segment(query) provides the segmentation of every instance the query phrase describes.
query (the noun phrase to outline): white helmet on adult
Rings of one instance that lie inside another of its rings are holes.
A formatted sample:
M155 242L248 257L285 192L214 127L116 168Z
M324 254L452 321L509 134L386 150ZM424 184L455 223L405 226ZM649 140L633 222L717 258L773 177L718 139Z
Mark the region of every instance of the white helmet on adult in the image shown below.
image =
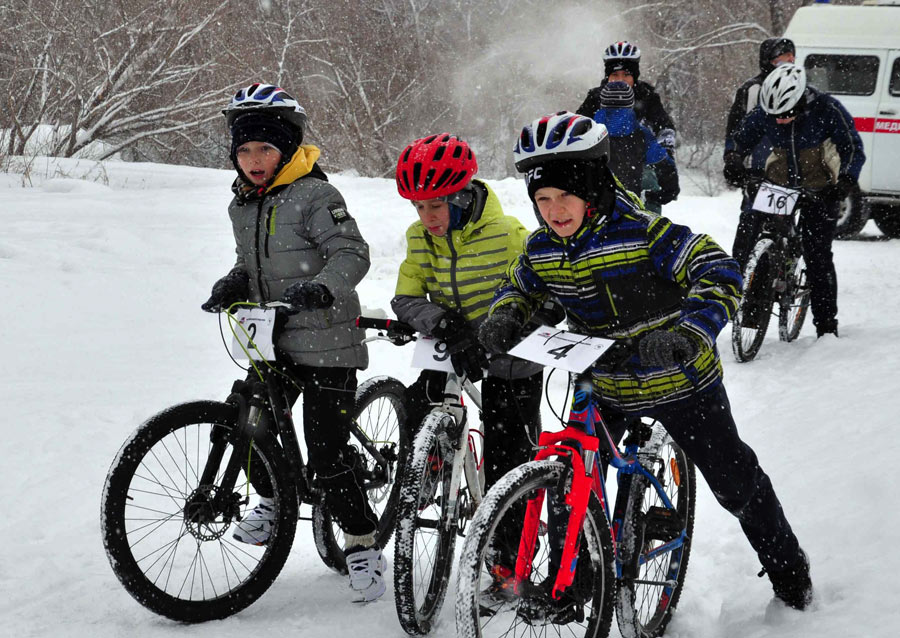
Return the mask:
M761 107L769 115L786 117L792 115L791 111L795 109L799 104L802 109L807 84L806 73L804 68L795 64L787 63L778 66L767 76L761 87L759 101Z
M603 54L604 61L615 59L625 59L640 60L641 56L641 51L637 46L627 41L621 41L612 44L607 47Z
M548 161L563 159L597 160L609 157L610 147L608 132L605 125L597 123L590 118L565 111L538 118L523 128L518 138L513 154L517 171L524 172L530 168Z

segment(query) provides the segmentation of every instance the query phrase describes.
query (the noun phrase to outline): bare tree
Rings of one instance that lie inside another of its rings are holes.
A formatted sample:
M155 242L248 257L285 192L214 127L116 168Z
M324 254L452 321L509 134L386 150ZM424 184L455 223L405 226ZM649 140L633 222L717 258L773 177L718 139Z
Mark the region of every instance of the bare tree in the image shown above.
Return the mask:
M194 51L231 0L200 3L181 0L113 3L89 0L76 7L64 1L33 3L20 15L36 32L46 34L41 51L12 73L10 83L28 87L31 111L13 113L20 150L27 139L27 128L21 124L27 114L30 128L39 123L49 125L56 133L45 152L54 155L72 157L96 141L104 141L101 160L147 138L159 139L184 133L216 117L210 107L221 102L225 87L210 85L208 79L218 62L194 56Z

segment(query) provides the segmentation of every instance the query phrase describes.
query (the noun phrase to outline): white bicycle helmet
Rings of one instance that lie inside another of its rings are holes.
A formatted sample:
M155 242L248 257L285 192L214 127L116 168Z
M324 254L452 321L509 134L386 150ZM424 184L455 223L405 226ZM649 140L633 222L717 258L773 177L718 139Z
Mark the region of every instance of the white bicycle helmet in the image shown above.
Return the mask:
M550 160L565 159L577 159L596 160L609 157L610 147L608 132L605 125L597 123L590 118L565 111L561 111L535 120L523 128L516 144L513 154L517 171L524 172L530 168Z
M640 49L636 46L627 41L621 41L616 43L609 45L604 52L603 61L615 59L627 59L639 61L641 56Z
M307 120L305 109L291 96L284 90L271 84L255 83L247 87L240 89L232 98L229 104L223 111L227 125L231 127L236 117L244 113L257 111L266 111L278 115L299 128L304 133Z
M806 72L804 68L795 64L786 63L778 66L767 76L761 87L759 99L760 106L768 115L788 117L804 97L807 85Z

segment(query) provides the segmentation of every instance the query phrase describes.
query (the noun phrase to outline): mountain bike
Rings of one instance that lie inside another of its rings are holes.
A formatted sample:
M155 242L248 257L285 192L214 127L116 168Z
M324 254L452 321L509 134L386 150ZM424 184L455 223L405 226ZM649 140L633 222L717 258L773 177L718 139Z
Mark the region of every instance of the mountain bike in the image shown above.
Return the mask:
M489 491L471 523L460 560L456 608L457 635L465 637L555 635L603 637L609 634L614 609L622 636L648 638L662 635L676 608L684 584L692 540L696 489L694 465L658 422L633 421L620 449L611 437L595 400L589 372L574 375L574 393L570 412L563 431L542 433L534 460L510 471ZM494 591L497 556L511 557L510 576L503 589ZM606 461L618 471L615 505L610 509L604 478ZM504 520L515 523L522 533L501 537L497 532ZM620 357L628 346L614 346L597 363Z
M292 545L298 520L311 520L317 552L328 567L346 574L341 531L327 509L303 459L286 390L302 391L302 382L280 361L252 362L247 378L235 381L225 401L197 401L169 407L141 424L123 445L109 469L103 493L101 519L104 546L116 576L131 595L149 610L177 621L198 622L227 617L251 605L269 588L283 567ZM382 548L393 532L400 475L410 446L405 430L404 386L394 378L376 377L358 385L350 444L370 505L379 518L376 541ZM233 528L259 500L254 485L268 485L273 494L276 519L268 543L256 547L232 539ZM300 517L300 504L311 504L311 515ZM255 324L239 327L252 338Z
M480 411L481 395L469 379L448 371L441 403L435 404L420 425L412 445L411 454L402 479L397 509L393 567L396 609L401 626L409 635L424 635L431 631L445 599L453 563L456 537L464 535L466 526L482 499L484 484L483 458L478 458L476 437L481 433L471 424L463 397L463 391ZM416 340L414 329L400 322L361 317L358 326L379 329L390 335L402 336L409 341ZM438 354L437 359L447 359Z
M732 334L732 346L736 359L741 362L751 361L758 353L764 340L774 306L778 303L779 337L780 341L791 342L798 337L809 309L810 291L798 224L800 211L816 197L806 191L777 186L764 181L758 184L759 189L754 202L754 212L763 218L759 237L750 254L743 272L742 298L733 321Z

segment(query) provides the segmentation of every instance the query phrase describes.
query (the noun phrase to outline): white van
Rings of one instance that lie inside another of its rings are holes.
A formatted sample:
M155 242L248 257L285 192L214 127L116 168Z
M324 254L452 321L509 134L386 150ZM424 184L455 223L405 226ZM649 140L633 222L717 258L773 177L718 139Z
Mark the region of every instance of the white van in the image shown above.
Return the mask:
M819 3L797 9L784 35L795 43L797 62L805 67L811 85L838 98L854 118L857 129L862 139L867 157L859 179L860 193L849 198L839 223L839 236L853 235L860 231L870 214L882 232L889 237L900 237L900 0L868 0L857 6Z

